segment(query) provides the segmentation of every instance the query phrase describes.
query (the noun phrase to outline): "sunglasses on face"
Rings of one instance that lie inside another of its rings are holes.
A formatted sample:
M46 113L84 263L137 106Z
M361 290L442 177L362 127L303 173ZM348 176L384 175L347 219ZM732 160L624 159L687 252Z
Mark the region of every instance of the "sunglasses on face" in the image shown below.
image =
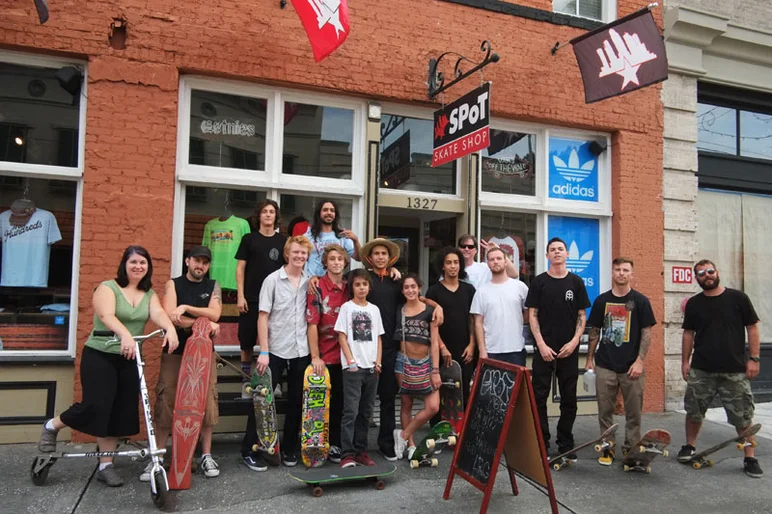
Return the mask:
M716 271L716 270L712 268L708 268L710 269L699 270L695 273L698 277L702 277L706 275L706 274L711 276L715 275Z
M466 244L464 245L460 245L460 248L463 249L475 249L476 247L476 245Z

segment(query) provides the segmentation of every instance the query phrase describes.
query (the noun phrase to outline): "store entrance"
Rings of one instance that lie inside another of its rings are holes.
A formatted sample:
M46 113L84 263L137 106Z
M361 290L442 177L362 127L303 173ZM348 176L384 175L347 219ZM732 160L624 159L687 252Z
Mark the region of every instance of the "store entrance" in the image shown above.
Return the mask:
M423 212L410 209L402 209L390 207L382 207L379 211L379 224L377 232L378 236L387 238L398 244L401 249L401 256L396 266L403 275L409 272L417 272L424 283L424 293L428 286L438 281L440 276L435 264L438 253L444 246L456 246L458 214L445 212Z

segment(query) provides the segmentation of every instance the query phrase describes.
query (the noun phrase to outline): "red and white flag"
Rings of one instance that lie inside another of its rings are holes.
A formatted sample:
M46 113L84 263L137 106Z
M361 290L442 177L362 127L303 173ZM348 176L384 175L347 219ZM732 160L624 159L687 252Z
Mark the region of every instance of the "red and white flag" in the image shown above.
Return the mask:
M349 18L346 0L292 0L293 5L300 18L311 44L315 60L318 62L322 60L343 44L349 34Z

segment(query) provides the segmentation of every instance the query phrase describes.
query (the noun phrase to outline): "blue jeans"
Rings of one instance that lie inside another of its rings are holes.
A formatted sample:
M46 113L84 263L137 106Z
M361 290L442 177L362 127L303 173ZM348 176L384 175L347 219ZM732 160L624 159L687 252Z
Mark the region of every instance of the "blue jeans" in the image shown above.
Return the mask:
M372 418L377 389L378 377L374 369L359 369L354 372L343 369L343 417L341 425L341 447L343 456L353 455L367 450L369 425Z
M518 352L496 353L489 353L488 358L505 362L521 366L526 366L526 358L527 354L525 349Z

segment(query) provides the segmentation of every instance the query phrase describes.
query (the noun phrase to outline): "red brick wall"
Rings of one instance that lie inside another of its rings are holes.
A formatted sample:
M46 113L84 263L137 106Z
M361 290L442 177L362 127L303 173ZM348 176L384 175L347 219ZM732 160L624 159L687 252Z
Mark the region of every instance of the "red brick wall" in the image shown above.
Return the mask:
M226 0L80 2L73 0L50 2L51 18L45 26L40 26L31 0L0 0L0 48L84 57L89 60L88 96L78 350L91 326L91 292L97 283L113 276L124 246L141 242L154 257L156 288L169 276L170 243L175 165L178 76L189 73L328 91L391 101L428 104L425 87L428 59L450 49L477 60L481 39L489 39L502 61L485 68L485 80L493 80L491 108L496 116L563 126L606 131L614 134L612 149L614 201L613 254L625 253L636 260L637 286L650 297L659 320L663 315L661 174L663 121L659 85L592 105L585 105L579 71L570 47L550 56L553 44L581 34L581 30L433 0L361 0L350 4L351 34L344 46L320 64L314 63L307 39L291 3L282 11L277 0L254 2ZM661 410L664 404L663 333L657 327L648 363L646 409ZM107 32L113 16L128 19L126 50L114 50L108 45ZM479 79L474 77L447 92L448 102L464 92ZM618 0L620 17L639 8L640 1ZM551 11L551 0L522 0L522 4ZM148 369L149 382L154 383L156 370ZM661 10L654 13L661 27ZM81 385L76 381L76 399Z

